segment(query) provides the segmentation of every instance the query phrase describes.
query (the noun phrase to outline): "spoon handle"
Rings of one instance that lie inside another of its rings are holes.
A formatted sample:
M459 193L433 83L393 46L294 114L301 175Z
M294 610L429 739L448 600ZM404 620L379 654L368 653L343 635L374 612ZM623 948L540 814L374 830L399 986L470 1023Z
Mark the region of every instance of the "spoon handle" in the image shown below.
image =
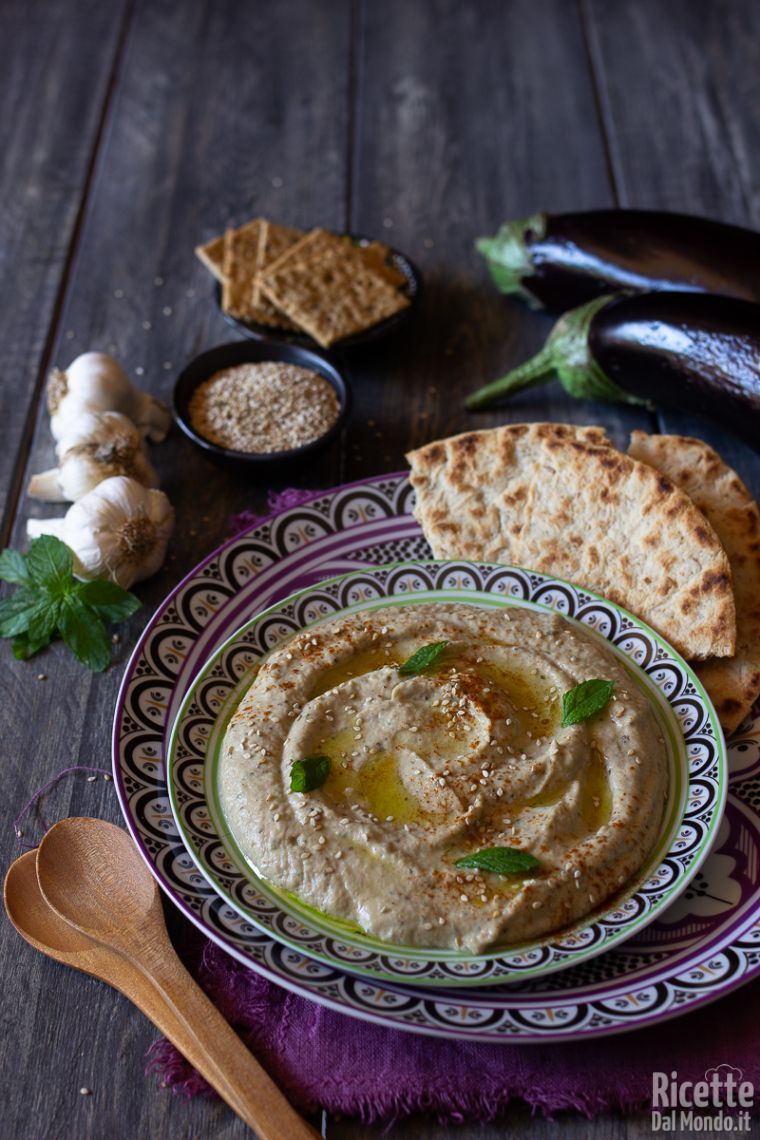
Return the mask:
M169 1019L177 1018L184 1032L180 1041L176 1032L164 1031L216 1089L234 1111L264 1140L321 1140L320 1134L301 1118L183 966L172 949L163 946L162 953L130 959L154 985L168 1007ZM143 1011L158 1025L155 1015L143 1007Z

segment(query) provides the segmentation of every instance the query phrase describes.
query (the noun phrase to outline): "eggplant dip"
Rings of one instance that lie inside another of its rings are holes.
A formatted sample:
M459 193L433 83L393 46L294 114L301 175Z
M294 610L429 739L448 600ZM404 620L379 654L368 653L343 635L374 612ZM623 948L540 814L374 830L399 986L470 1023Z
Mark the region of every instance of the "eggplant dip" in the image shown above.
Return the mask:
M365 932L398 945L483 951L548 935L592 913L636 876L658 840L668 788L668 761L663 735L652 705L603 641L559 617L515 608L490 609L464 604L408 604L355 614L309 628L272 652L262 664L226 731L220 767L220 793L225 818L241 850L260 876L326 914L356 923Z

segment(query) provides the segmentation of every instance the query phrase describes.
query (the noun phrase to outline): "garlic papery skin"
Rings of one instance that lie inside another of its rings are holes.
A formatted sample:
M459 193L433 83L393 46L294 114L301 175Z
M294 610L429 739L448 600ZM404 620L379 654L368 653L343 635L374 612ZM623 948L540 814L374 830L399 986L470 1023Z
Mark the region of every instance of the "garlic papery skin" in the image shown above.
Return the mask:
M45 534L53 534L70 547L74 556L74 573L81 578L108 578L125 588L152 575L163 563L174 522L174 511L166 495L160 491L146 488L135 480L124 476L117 476L105 480L70 507L63 519L28 520L27 533L30 539Z
M57 447L60 457L59 466L31 477L27 490L30 497L46 501L77 501L105 479L118 475L126 475L149 487L158 487L158 476L148 458L143 438L137 428L126 416L113 412L85 414L75 433L64 437Z
M65 372L54 368L49 375L47 389L47 403L51 421L51 431L55 440L61 440L75 429L77 420L86 412L116 411L128 416L144 436L157 443L165 438L171 422L171 414L166 404L133 386L126 374L115 360L103 353L89 352L78 356Z

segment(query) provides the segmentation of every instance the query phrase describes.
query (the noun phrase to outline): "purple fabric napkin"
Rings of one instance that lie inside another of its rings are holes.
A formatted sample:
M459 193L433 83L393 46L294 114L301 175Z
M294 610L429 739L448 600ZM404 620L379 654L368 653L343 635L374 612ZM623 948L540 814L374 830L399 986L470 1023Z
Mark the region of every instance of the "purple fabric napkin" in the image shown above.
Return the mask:
M713 1005L659 1026L601 1040L542 1045L457 1043L367 1024L324 1008L259 977L195 931L181 952L188 968L293 1104L306 1114L324 1108L333 1113L389 1123L412 1112L427 1112L441 1122L492 1121L516 1097L547 1114L571 1108L590 1117L605 1111L642 1109L651 1104L652 1073L677 1071L680 1082L703 1080L708 1069L730 1064L760 1091L760 979ZM149 1051L149 1070L158 1073L164 1083L183 1095L210 1094L210 1088L168 1041L160 1040Z
M677 1071L680 1082L703 1080L708 1069L730 1064L760 1091L760 979L716 1003L662 1025L604 1039L540 1045L453 1042L368 1024L324 1008L259 977L193 929L180 951L187 967L292 1102L305 1113L319 1110L389 1123L406 1114L424 1111L442 1122L491 1121L516 1097L547 1114L571 1108L590 1117L604 1111L645 1109L652 1102L652 1073ZM165 1084L184 1095L210 1094L210 1088L166 1039L151 1047L148 1066ZM289 490L268 497L271 511L293 506L312 493ZM232 520L232 530L243 530L257 521L248 511Z

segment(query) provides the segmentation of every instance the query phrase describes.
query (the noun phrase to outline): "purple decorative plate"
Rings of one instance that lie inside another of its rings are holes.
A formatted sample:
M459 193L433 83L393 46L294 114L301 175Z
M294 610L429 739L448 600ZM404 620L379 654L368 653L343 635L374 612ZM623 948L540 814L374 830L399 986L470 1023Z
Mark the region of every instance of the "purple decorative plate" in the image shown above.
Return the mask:
M247 922L208 886L188 853L172 817L164 767L168 736L181 702L204 663L233 631L268 605L315 582L368 565L430 556L426 543L410 512L411 489L405 476L394 475L336 489L276 515L227 543L194 570L162 605L147 628L127 668L117 706L114 729L114 773L125 819L153 874L181 910L211 938L262 975L302 995L359 1018L412 1031L460 1039L545 1041L613 1033L665 1019L717 998L760 972L760 721L748 723L729 745L731 787L716 846L682 897L658 921L622 947L551 976L510 985L443 991L363 978L309 958Z

